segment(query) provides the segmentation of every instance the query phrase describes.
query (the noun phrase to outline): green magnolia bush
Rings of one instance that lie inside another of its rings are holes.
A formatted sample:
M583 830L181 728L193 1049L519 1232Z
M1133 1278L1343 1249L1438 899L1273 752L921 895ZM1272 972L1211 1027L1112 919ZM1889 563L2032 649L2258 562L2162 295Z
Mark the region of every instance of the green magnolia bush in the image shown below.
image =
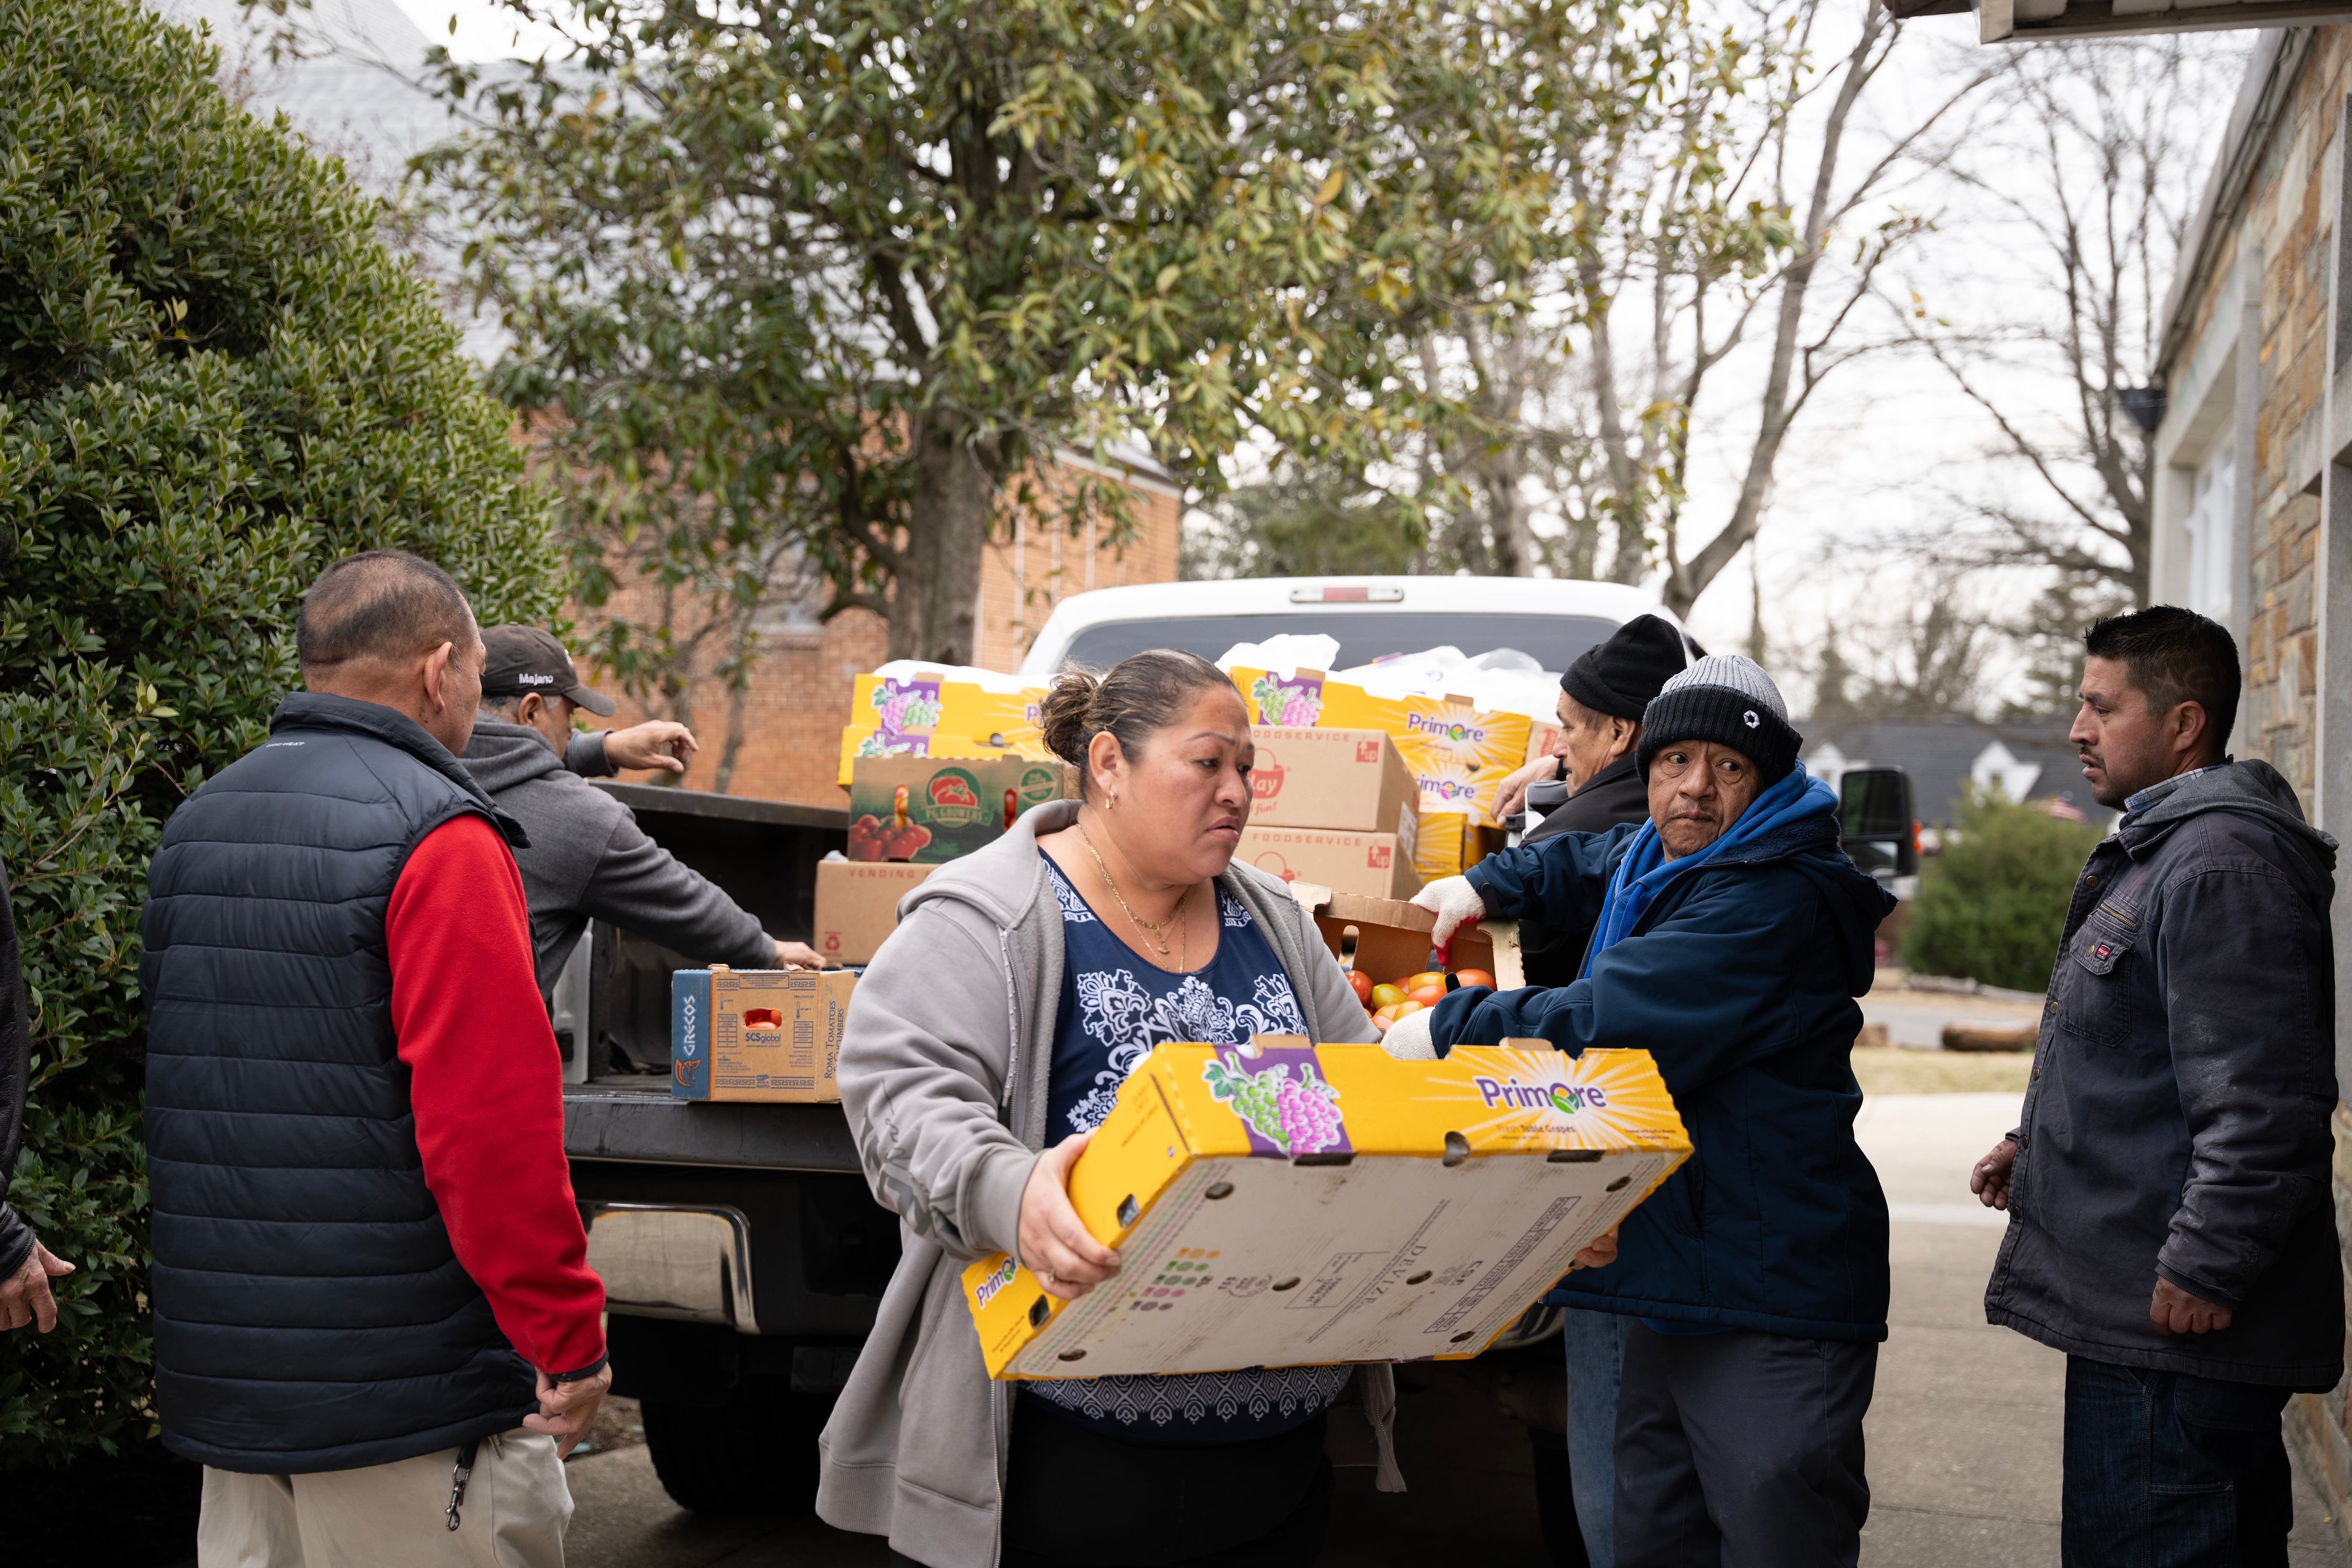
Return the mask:
M1906 921L1902 959L1915 972L1975 978L1989 985L2040 992L2049 984L2073 886L2103 830L2053 819L2042 809L1971 791L1942 851L1923 862L1918 894Z
M324 562L352 549L397 545L436 559L466 586L484 621L548 615L562 586L542 500L527 486L506 413L478 392L449 327L408 265L376 243L374 205L284 129L257 122L216 90L215 51L125 0L0 1L0 851L13 883L35 1029L33 1087L11 1200L55 1250L75 1263L56 1333L0 1335L0 1468L53 1461L151 1432L137 923L149 855L172 809L206 777L264 737L268 712L297 684L291 627L300 589Z

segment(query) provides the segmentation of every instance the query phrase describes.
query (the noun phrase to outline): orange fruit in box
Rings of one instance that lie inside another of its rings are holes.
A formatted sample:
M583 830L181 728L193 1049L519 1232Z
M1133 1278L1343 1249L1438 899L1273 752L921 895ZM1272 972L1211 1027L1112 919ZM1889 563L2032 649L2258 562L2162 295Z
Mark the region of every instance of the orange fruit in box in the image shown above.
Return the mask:
M1435 985L1426 985L1413 989L1409 993L1408 1000L1423 1007L1433 1007L1444 1000L1448 992L1441 982Z
M1360 1004L1370 1005L1374 988L1373 983L1369 976L1360 971L1350 970L1347 977Z
M1475 968L1462 968L1454 971L1454 977L1463 987L1479 986L1490 988L1498 988L1495 976L1486 971Z
M1444 988L1445 977L1444 971L1432 970L1418 973L1396 982L1408 996L1431 985Z

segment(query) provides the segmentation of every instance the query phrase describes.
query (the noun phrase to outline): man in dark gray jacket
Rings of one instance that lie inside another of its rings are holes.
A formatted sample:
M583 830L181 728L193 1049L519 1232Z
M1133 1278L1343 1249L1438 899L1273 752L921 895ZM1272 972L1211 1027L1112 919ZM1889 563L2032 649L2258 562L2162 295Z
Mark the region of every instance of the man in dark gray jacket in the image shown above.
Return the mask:
M2291 787L2267 764L2224 756L2241 687L2237 651L2226 630L2192 612L2162 606L2102 622L2090 630L2074 739L2095 799L2125 812L2116 832L2094 850L2070 904L2020 1125L1975 1167L1970 1187L2011 1218L1987 1294L1988 1318L2068 1354L2062 1549L2068 1566L2284 1563L2293 1506L2279 1416L2290 1391L2326 1392L2339 1380L2345 1336L2342 1268L2331 1197L2334 998L2329 913L2335 840L2307 826Z
M548 998L589 919L605 919L697 960L746 968L822 966L813 948L766 936L756 917L648 839L622 802L586 783L583 776L609 776L623 768L661 768L681 773L696 745L686 727L663 720L600 734L578 734L572 727L576 709L609 717L614 703L581 682L567 651L540 628L505 624L483 630L486 658L481 712L461 761L496 803L523 824L531 843L516 853L529 904L538 983Z

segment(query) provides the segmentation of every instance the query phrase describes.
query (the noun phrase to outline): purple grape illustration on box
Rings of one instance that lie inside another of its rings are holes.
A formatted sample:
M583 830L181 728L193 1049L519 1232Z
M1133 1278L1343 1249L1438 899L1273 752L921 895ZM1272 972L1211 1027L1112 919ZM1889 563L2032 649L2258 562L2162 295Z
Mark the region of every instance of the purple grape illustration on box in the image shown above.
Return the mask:
M1228 1053L1203 1067L1203 1080L1216 1101L1230 1105L1261 1138L1286 1155L1310 1155L1339 1145L1343 1137L1338 1090L1317 1073L1311 1061L1298 1061L1299 1077L1292 1078L1289 1062L1277 1062L1252 1074L1236 1053Z
M891 732L920 731L935 727L941 715L938 683L924 682L902 683L888 677L873 691L870 699L879 728Z
M1320 681L1294 679L1287 681L1269 673L1259 675L1253 683L1249 695L1261 716L1261 722L1280 727L1313 727L1318 723L1320 706Z

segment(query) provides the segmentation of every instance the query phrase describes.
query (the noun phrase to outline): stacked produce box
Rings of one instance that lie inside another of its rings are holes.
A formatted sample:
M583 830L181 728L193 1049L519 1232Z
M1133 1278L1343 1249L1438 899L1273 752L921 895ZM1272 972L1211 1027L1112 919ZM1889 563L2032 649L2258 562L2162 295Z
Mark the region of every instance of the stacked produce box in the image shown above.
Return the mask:
M1398 747L1381 729L1260 725L1252 727L1256 760L1252 775L1253 811L1235 858L1284 880L1368 897L1409 898L1423 883L1416 865L1422 796Z
M839 780L848 793L849 828L845 858L820 863L815 892L815 946L830 963L863 966L894 929L898 902L939 865L977 850L1006 831L1021 811L1075 792L1072 771L1047 753L1037 726L1044 690L997 672L898 663L856 678L853 723L843 731Z
M989 757L1008 754L1034 760L1051 760L1037 726L1044 688L996 672L961 667L913 667L901 661L855 678L852 723L844 728L838 783L851 789L854 765L860 758L892 757Z
M1391 740L1413 778L1420 798L1413 867L1422 882L1456 874L1502 843L1502 826L1493 809L1502 779L1549 747L1554 726L1528 712L1508 710L1465 695L1403 693L1378 695L1365 685L1313 669L1277 670L1231 661L1226 665L1256 723L1284 727L1377 731Z

